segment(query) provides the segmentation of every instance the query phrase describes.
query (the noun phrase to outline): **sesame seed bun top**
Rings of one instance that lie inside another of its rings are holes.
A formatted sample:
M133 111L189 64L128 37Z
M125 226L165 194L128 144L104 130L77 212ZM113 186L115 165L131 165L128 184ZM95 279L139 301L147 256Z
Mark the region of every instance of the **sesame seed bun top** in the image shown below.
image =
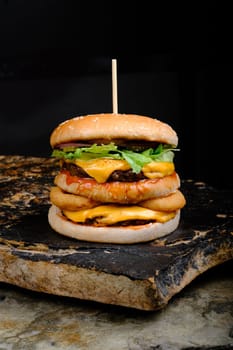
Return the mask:
M100 139L110 142L119 139L157 142L169 144L176 147L178 143L178 138L176 132L167 124L157 119L146 116L127 114L104 113L102 114L95 114L83 116L79 116L65 121L58 125L51 134L50 143L53 148L60 144L71 142L88 141Z

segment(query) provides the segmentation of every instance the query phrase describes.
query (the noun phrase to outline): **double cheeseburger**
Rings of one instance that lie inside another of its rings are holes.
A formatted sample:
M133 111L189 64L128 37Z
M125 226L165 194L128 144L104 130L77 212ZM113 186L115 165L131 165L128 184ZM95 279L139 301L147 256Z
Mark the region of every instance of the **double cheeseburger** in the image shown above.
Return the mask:
M175 230L179 224L181 208L185 205L185 198L179 189L180 185L180 180L175 168L173 160L178 141L177 134L169 125L158 120L144 116L124 114L110 114L106 113L76 117L62 123L51 133L50 142L53 151L52 156L60 159L60 170L56 177L50 193L51 206L48 215L49 224L57 232L63 235L87 241L126 244L149 241L168 234Z

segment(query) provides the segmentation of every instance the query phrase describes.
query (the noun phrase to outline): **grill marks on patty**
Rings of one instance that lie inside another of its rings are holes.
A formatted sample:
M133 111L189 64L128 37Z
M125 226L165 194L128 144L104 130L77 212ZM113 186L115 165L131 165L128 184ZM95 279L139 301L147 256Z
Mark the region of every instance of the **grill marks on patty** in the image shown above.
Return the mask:
M125 171L117 170L112 173L108 178L108 182L120 181L121 182L131 182L146 179L146 178L142 171L138 174L133 173L132 169ZM62 166L62 170L68 170L71 175L71 176L75 176L83 178L90 178L90 177L82 168L75 164L66 162L63 162Z

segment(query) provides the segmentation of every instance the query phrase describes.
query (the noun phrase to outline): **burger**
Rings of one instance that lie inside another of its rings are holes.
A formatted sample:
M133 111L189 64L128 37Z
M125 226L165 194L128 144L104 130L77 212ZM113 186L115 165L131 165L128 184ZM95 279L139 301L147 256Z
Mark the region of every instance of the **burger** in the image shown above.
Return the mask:
M167 124L157 119L146 116L127 114L105 113L80 116L64 121L53 130L50 137L50 144L53 150L52 157L59 159L60 168L50 192L51 205L48 214L48 220L50 225L57 233L80 240L107 243L129 244L150 241L169 234L178 227L180 220L180 212L186 203L185 199L180 189L180 179L175 169L174 162L174 155L177 150L178 138L176 132Z

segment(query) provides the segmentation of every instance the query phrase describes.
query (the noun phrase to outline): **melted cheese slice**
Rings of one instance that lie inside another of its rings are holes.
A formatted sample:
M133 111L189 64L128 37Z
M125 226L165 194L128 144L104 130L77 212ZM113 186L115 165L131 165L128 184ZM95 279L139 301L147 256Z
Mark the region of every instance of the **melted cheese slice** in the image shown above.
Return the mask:
M129 170L130 168L129 164L126 161L122 160L117 160L104 158L100 158L98 159L90 160L86 161L82 160L77 160L76 159L75 164L79 166L90 176L94 178L97 182L102 183L106 182L108 178L112 173L113 171L118 170Z
M171 219L175 216L175 212L169 212L155 211L145 208L138 206L128 206L106 205L102 205L94 208L77 211L71 211L65 210L63 212L66 217L72 221L82 223L89 219L95 219L96 224L109 225L116 224L116 223L128 220L144 220L155 221L163 223Z
M165 176L171 175L174 171L175 170L174 163L172 162L156 162L154 161L143 166L142 170L145 176L151 179L164 177Z
M98 158L100 159L86 160L81 160L79 159L75 160L75 164L79 166L90 176L95 179L98 183L102 183L106 182L110 175L116 170L120 170L125 171L130 170L130 165L124 160L117 160L105 158ZM142 168L142 172L143 172L145 176L151 179L165 177L163 176L171 175L174 171L174 163L170 162L152 162L147 164Z

